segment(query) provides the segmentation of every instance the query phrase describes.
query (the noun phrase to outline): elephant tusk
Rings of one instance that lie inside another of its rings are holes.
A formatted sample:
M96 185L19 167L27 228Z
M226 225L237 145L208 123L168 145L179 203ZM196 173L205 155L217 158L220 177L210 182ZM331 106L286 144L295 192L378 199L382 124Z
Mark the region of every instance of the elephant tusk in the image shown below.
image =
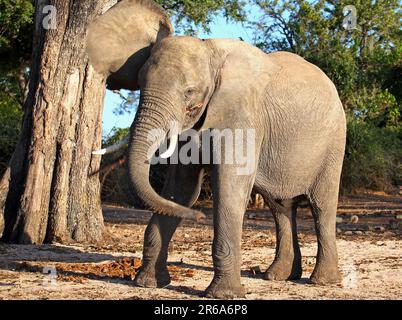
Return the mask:
M92 152L93 155L105 155L117 152L125 147L129 144L130 134L127 134L122 140L115 144L106 148Z
M167 159L170 158L173 154L176 148L178 141L178 134L177 134L170 136L170 144L167 150L162 154L159 156L163 159Z
M95 151L92 152L93 155L105 155L107 151L106 147L105 149L103 149Z

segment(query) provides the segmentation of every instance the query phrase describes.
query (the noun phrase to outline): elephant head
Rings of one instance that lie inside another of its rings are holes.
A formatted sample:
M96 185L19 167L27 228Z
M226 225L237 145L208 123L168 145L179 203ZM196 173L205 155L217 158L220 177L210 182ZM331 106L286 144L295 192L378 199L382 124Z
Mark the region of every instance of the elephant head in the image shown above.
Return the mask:
M135 89L139 87L141 91L140 104L130 133L129 146L129 172L134 190L146 205L155 212L165 215L195 219L204 215L200 212L184 207L162 198L152 188L149 181L150 157L158 148L168 135L171 141L177 141L176 135L190 128L200 129L206 122L212 100L221 94L226 98L214 99L219 102L224 100L230 105L240 102L226 100L242 98L225 95L225 87L221 88L220 79L225 76L235 81L240 81L231 70L222 70L228 59L240 60L244 57L227 57L229 51L218 48L213 40L202 40L191 37L174 37L172 28L166 13L152 1L138 0L123 0L98 19L90 26L87 44L89 58L96 70L108 76L108 84L115 89ZM150 133L158 129L165 133L150 140ZM221 114L220 117L231 117L239 113L233 112L229 114ZM247 70L251 75L254 71L245 63ZM241 68L241 63L233 63L234 68ZM176 130L172 130L171 123L177 124ZM241 46L241 42L236 42L236 46Z

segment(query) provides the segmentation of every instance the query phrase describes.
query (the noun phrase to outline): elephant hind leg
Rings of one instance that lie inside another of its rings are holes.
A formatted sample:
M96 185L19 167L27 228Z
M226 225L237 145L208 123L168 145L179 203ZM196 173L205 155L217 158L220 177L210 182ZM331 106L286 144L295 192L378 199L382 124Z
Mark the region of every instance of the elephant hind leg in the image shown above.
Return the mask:
M323 172L318 177L310 192L309 196L313 214L317 236L318 247L316 265L310 279L311 283L323 285L339 283L341 279L341 275L338 268L338 256L336 244L336 217L339 191L340 171L340 167L332 167L330 166L325 168Z
M149 288L164 287L170 284L170 276L167 268L168 248L172 237L182 219L178 218L158 215L154 213L145 232L142 266L134 281L135 285ZM203 175L203 170L201 166L195 165L171 165L169 169L168 174L162 194L163 197L189 207L193 205L198 198L200 193Z
M276 254L273 262L264 275L264 279L269 280L297 280L301 278L302 274L301 254L297 236L296 214L297 210L297 204L292 200L286 200L281 202L275 201L268 201L272 210L276 226Z

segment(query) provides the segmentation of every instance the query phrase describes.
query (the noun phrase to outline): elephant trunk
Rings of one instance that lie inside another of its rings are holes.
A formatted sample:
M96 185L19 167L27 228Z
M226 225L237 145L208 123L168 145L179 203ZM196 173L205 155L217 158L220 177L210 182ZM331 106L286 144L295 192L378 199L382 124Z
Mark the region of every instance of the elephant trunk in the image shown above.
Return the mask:
M177 120L170 108L165 105L158 100L156 103L150 99L143 98L137 114L136 119L131 129L131 136L128 157L129 175L135 192L141 200L149 209L158 214L187 219L197 220L206 217L201 212L187 208L165 199L158 195L152 187L149 180L150 166L151 158L167 136L161 134L156 136L151 133L158 132L168 132L170 123Z

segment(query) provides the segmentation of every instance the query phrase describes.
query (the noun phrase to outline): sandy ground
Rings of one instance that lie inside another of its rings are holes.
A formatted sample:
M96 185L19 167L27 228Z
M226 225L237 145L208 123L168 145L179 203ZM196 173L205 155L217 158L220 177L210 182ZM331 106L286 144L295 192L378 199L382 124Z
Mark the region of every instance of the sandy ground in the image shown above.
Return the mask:
M202 224L186 223L180 227L175 235L170 249L169 266L173 280L170 286L163 289L151 289L137 288L132 285L132 280L141 262L142 238L150 213L143 211L110 207L104 207L107 232L104 242L95 245L63 245L21 246L0 244L0 299L198 299L213 277L211 247L213 233L210 218ZM300 281L272 282L263 280L262 275L274 257L275 249L274 224L270 213L264 210L248 212L244 223L242 281L248 292L246 299L402 299L402 233L401 229L402 197L372 196L342 198L339 209L338 242L340 265L344 278L342 284L333 286L317 286L306 283L315 265L316 243L311 215L307 210L300 210L298 217L299 235L303 259L303 277Z

